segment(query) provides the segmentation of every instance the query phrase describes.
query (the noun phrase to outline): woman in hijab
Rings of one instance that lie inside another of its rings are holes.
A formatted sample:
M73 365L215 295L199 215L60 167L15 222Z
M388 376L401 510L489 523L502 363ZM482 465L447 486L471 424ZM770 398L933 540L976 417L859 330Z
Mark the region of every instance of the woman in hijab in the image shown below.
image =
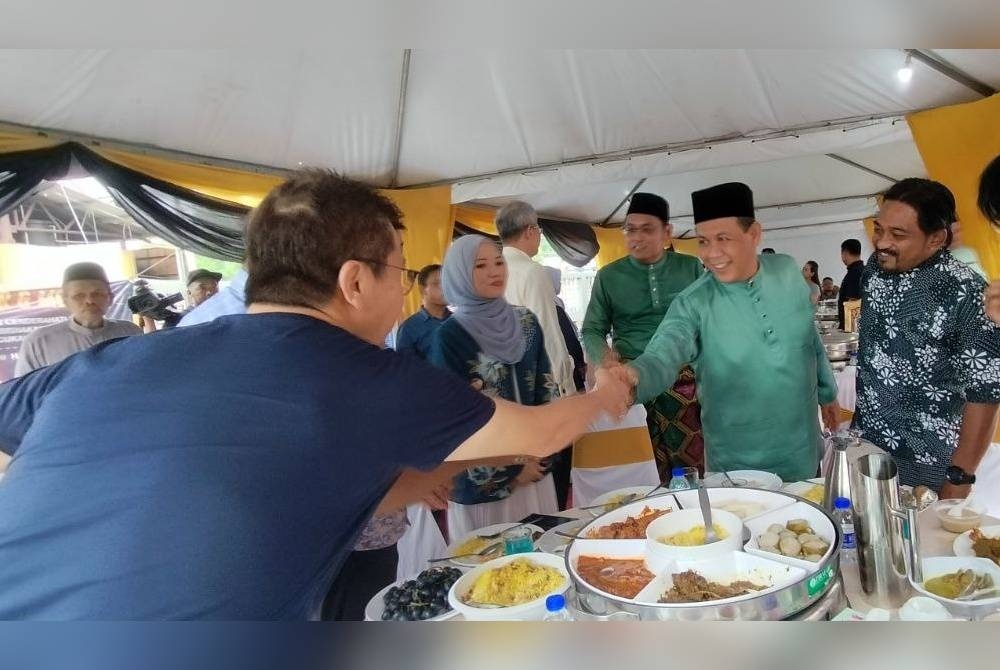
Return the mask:
M526 405L541 405L553 399L557 392L544 346L543 334L534 314L522 307L511 306L504 298L508 269L497 244L481 235L466 235L453 242L445 257L442 272L442 286L445 298L454 310L452 317L441 325L435 334L428 360L433 365L452 370L489 395ZM505 467L478 466L455 477L448 512L449 535L453 541L479 528L497 523L517 521L533 513L556 513L558 509L552 477L546 470L547 464L524 456Z

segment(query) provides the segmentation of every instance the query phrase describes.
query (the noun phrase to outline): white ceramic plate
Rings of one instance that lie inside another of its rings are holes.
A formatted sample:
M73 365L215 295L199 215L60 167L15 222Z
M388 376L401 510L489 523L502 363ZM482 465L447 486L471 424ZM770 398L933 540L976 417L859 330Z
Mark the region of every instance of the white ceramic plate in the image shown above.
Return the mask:
M553 554L562 555L568 545L572 540L569 538L556 534L556 530L569 534L577 534L591 521L588 519L576 519L556 526L546 532L536 541L535 546L538 551Z
M380 621L385 608L384 601L384 597L393 586L399 586L410 580L402 580L388 585L379 591L367 604L364 613L365 621ZM457 616L458 612L452 609L443 614L423 621L443 621Z
M726 472L729 477L737 486L770 490L779 490L783 484L781 478L771 472L752 470L730 470ZM723 486L725 481L724 473L714 473L704 480L705 486L712 487Z
M502 531L521 524L514 522L490 525L486 527L480 528L454 542L447 547L447 554L450 555L456 554L461 545L476 535L489 535L502 532ZM483 563L482 559L475 557L465 557L467 558L454 559L450 562L459 566L474 567ZM533 532L543 533L543 529L533 524L526 525ZM489 540L489 545L498 542L502 542L502 538L499 535L496 539Z
M587 510L594 516L598 516L606 512L609 512L621 505L620 498L634 494L638 497L646 496L656 488L654 485L621 488L610 491L595 498L588 506L589 507L596 505L608 505L606 509L597 508ZM666 489L660 489L657 493L661 492L667 493ZM620 499L616 504L615 498Z
M734 513L746 520L774 510L793 504L796 500L780 493L753 489L729 488L713 488L708 490L709 497L712 509L720 509ZM683 509L700 509L697 490L675 492L674 497Z
M975 553L972 548L973 544L970 536L971 530L958 535L953 542L953 551L955 556L964 557L976 557ZM996 538L1000 537L1000 526L989 526L979 528L985 537Z

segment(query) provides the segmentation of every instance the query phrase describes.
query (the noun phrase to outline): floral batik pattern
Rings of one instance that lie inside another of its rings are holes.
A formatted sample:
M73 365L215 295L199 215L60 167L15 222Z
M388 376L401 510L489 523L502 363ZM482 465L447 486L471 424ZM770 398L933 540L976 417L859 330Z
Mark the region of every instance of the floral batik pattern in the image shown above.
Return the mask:
M965 402L1000 403L1000 330L984 313L982 297L986 282L944 250L910 272L883 273L873 255L867 264L862 282L863 294L855 423L865 438L889 452L898 464L902 484L924 484L938 489L957 446Z

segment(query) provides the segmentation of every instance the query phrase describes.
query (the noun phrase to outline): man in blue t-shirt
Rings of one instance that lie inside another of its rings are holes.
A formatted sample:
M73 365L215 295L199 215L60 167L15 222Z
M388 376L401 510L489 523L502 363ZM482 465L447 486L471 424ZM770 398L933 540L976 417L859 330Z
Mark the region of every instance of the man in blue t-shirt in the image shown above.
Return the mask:
M415 354L425 361L428 357L434 334L438 328L451 315L441 288L441 264L432 264L421 269L417 277L417 284L421 293L422 303L421 309L403 322L398 331L395 348L398 352Z
M546 457L584 431L601 413L623 414L629 391L619 377L604 371L594 392L533 409L492 400L470 389L465 381L380 346L400 310L410 279L403 267L400 214L393 203L368 186L319 170L306 170L274 189L254 212L247 227L247 314L221 317L208 324L109 342L0 386L0 450L13 457L0 486L0 619L300 619L316 617L323 596L370 516L378 509L395 509L418 498L439 479L400 471L407 467L430 469L447 459L441 478L477 462L520 454Z

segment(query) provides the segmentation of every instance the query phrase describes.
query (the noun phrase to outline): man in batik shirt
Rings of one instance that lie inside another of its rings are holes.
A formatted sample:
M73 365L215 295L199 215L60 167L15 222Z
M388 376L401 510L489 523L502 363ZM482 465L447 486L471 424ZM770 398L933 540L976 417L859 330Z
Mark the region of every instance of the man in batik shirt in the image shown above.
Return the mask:
M903 179L886 192L873 227L875 252L864 273L855 423L865 438L889 452L898 464L901 484L924 484L940 492L941 498L964 497L975 480L975 471L990 442L1000 400L1000 329L985 316L982 297L986 282L947 251L956 214L954 197L943 184L925 179Z

